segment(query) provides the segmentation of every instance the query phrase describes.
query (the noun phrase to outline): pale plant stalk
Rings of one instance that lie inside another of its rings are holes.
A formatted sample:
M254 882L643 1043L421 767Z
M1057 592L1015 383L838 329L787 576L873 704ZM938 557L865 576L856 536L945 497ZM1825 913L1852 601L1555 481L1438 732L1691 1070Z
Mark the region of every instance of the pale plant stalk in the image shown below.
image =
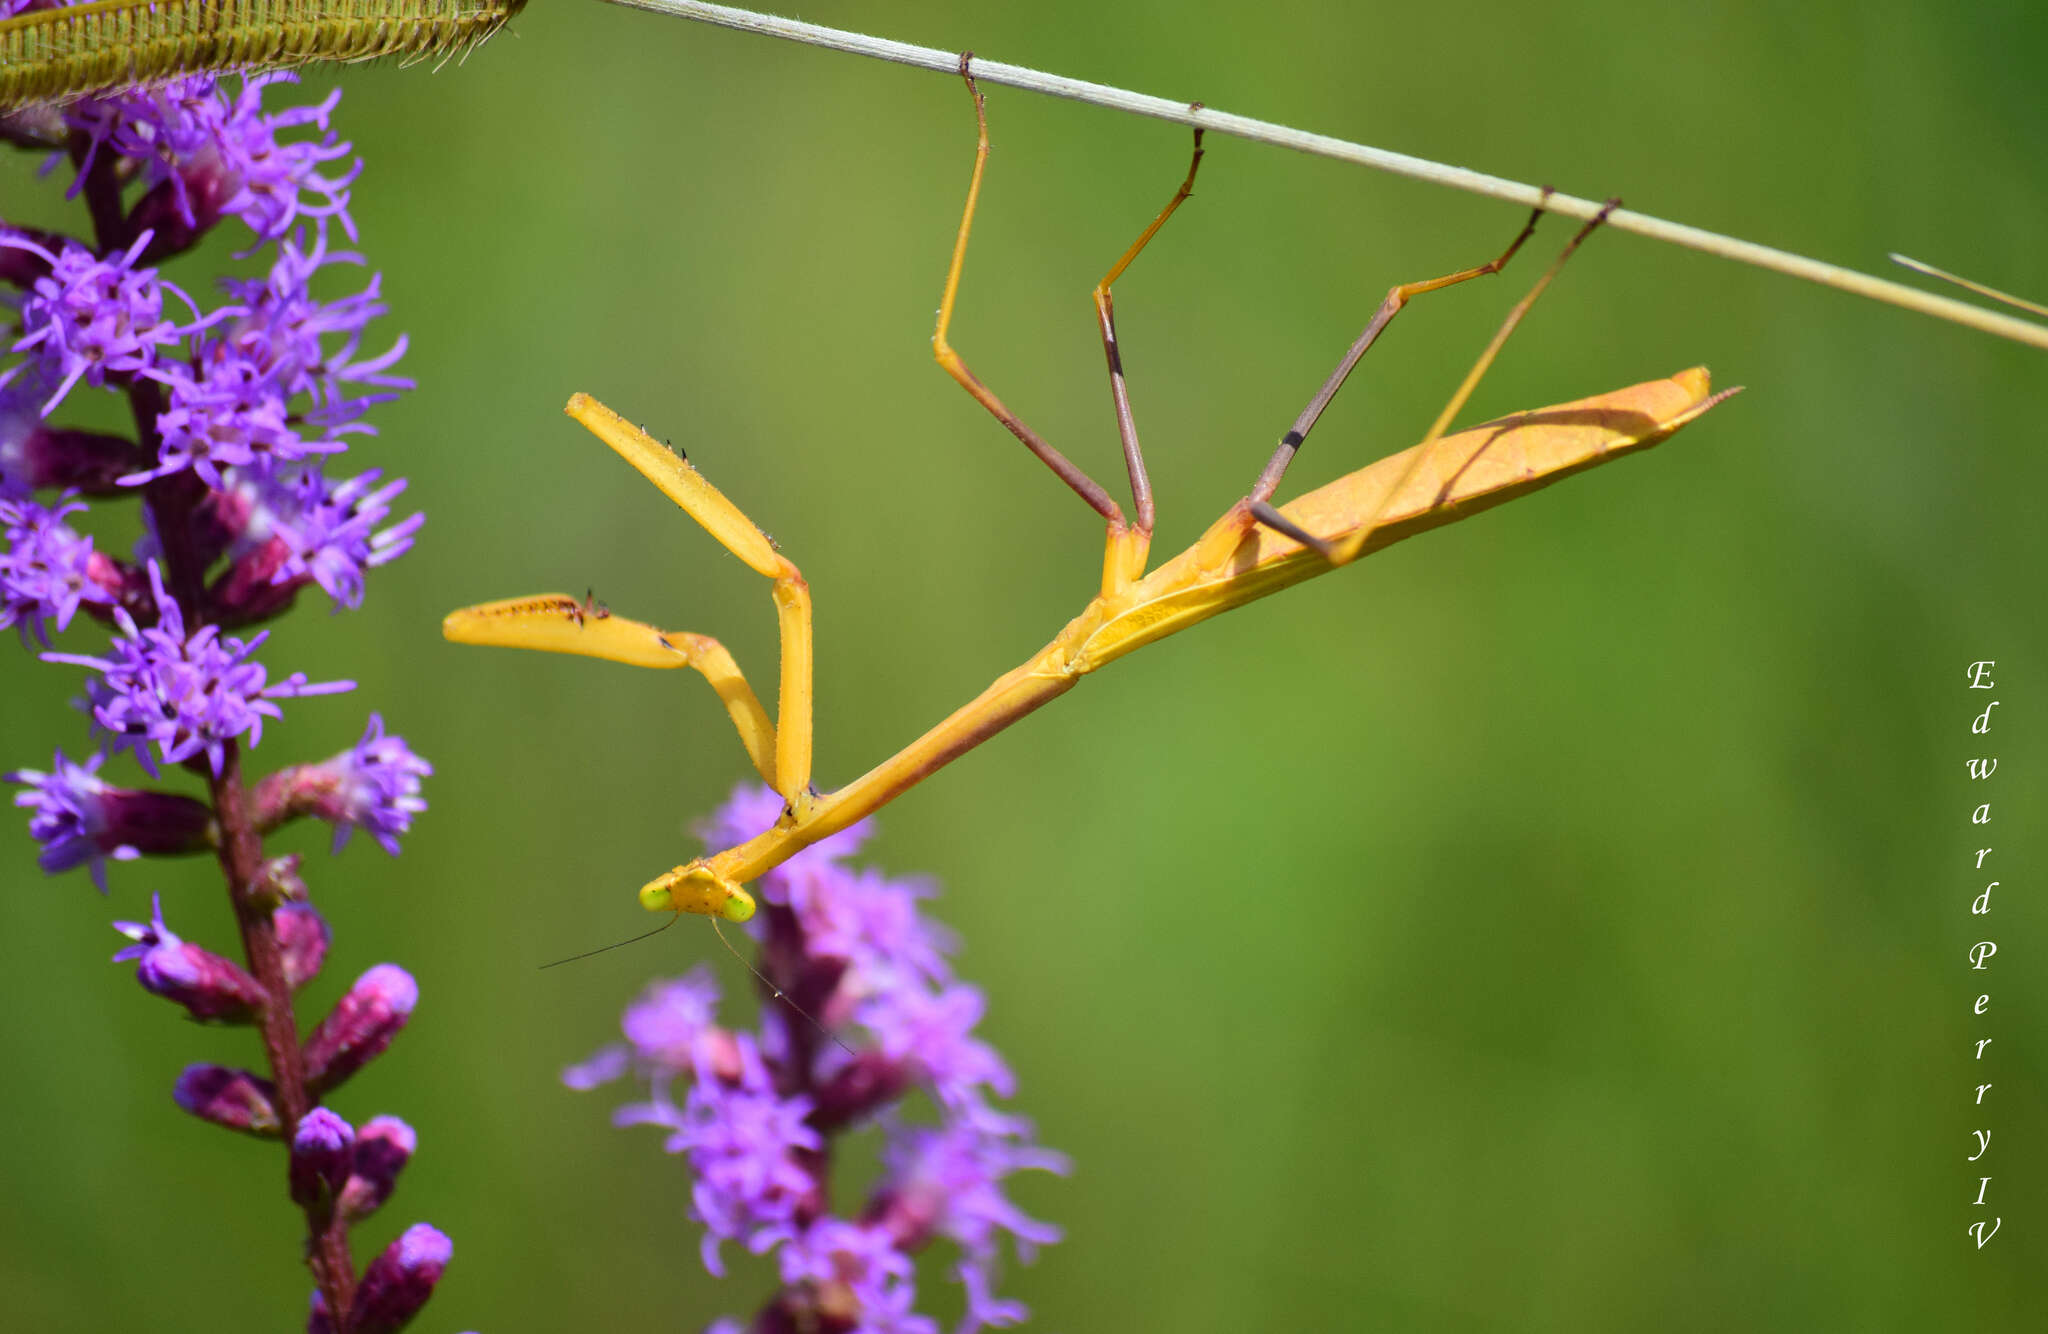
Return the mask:
M392 54L413 58L455 55L484 40L522 7L524 0L478 0L473 8L451 0L107 0L79 12L28 13L0 23L0 117L40 101L57 101L202 70L251 72ZM1459 167L1205 107L995 61L974 59L971 72L983 82L1019 88L1372 168L1588 221L1601 211L1603 203ZM1607 226L1815 283L2047 350L2048 327L1790 252L1626 209L1608 214ZM609 0L616 4L949 74L962 73L961 54L693 0ZM1968 290L1985 291L1972 282L1953 278Z
M1591 219L1604 204L1475 171L1210 108L976 57L970 67L976 80L1054 96L1375 169L1581 219ZM1607 216L1607 227L1690 248L1899 307L2048 350L2048 327L1800 255L1626 209L1615 209ZM615 4L957 76L961 71L961 54L693 0L608 0Z

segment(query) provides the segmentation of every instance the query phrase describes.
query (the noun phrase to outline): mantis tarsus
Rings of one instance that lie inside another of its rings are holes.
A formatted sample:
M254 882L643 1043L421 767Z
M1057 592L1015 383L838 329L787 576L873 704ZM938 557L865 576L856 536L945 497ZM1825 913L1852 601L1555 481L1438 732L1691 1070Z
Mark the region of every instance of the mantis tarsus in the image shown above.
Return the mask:
M683 458L587 395L575 394L565 410L637 469L750 568L772 581L780 633L780 698L773 722L725 647L705 635L670 632L614 615L593 600L547 594L482 604L449 614L443 632L451 640L584 655L651 668L694 667L719 694L758 773L786 802L778 822L747 842L673 868L638 891L645 908L746 920L756 909L746 884L801 850L863 818L951 760L1078 684L1080 678L1153 641L1417 533L1475 513L1585 469L1659 442L1735 391L1712 394L1704 368L1445 434L1510 333L1601 216L1584 225L1511 312L1420 443L1277 507L1271 503L1290 461L1354 366L1411 297L1500 271L1534 231L1539 207L1498 259L1440 277L1395 287L1286 434L1250 489L1183 553L1146 571L1155 512L1119 357L1111 287L1191 192L1203 156L1199 129L1186 178L1165 207L1096 286L1093 294L1134 506L1128 518L1106 491L1010 412L946 341L990 145L984 102L964 55L959 65L975 107L978 146L932 342L938 364L1106 521L1107 533L1100 590L1049 644L909 745L844 787L821 795L812 785L812 626L809 588L801 573L743 513Z

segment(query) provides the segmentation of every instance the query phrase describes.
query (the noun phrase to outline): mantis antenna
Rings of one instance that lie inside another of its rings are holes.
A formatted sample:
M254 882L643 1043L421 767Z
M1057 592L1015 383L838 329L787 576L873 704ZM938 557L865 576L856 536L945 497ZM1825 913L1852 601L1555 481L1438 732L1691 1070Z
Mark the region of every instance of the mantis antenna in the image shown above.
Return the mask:
M679 915L661 926L606 945L539 965L540 971L572 962L579 961L647 939L669 929L679 919Z
M831 1041L851 1058L857 1058L857 1053L835 1033L825 1026L735 949L724 934L721 921L716 915L709 919L721 946L767 990L771 1001L779 1002L804 1019L820 1035ZM671 922L680 918L680 913Z

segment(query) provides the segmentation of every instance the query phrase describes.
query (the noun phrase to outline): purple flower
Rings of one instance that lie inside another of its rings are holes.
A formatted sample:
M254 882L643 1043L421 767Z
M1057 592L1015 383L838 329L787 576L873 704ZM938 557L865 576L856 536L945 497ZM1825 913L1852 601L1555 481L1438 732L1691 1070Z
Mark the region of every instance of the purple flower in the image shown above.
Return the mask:
M1001 1180L1017 1170L1041 1170L1064 1174L1069 1168L1064 1156L1028 1143L1013 1132L1023 1127L1012 1118L997 1118L987 1125L964 1119L943 1128L896 1126L883 1152L886 1179L880 1208L873 1210L903 1246L917 1246L936 1232L957 1243L963 1253L957 1270L969 1297L963 1334L981 1325L1008 1325L1021 1322L1026 1312L1020 1303L994 1298L992 1288L1001 1238L1007 1234L1020 1261L1030 1262L1037 1246L1058 1241L1060 1229L1027 1217L1001 1193Z
M814 1307L852 1322L853 1334L936 1334L938 1323L915 1312L915 1262L884 1229L822 1217L778 1251L781 1280L789 1286L809 1285Z
M722 1079L710 1060L699 1055L697 1078L679 1109L658 1090L653 1102L622 1107L613 1119L620 1125L648 1123L666 1126L672 1131L664 1146L667 1152L686 1154L693 1176L692 1216L707 1227L700 1249L705 1267L716 1276L724 1273L718 1245L722 1240L737 1240L759 1254L792 1235L799 1209L816 1189L814 1180L795 1155L820 1148L823 1139L806 1124L810 1101L778 1095L754 1040L743 1034L737 1040L739 1066L736 1079Z
M654 1085L664 1085L673 1078L688 1076L696 1067L699 1039L718 1031L713 1028L719 996L719 987L708 966L700 965L682 978L654 980L624 1011L620 1027L628 1043L605 1046L586 1061L564 1068L561 1077L566 1086L582 1091L613 1081L631 1070ZM723 1060L723 1051L713 1058L736 1069L736 1059Z
M952 1238L973 1255L994 1255L1000 1234L1010 1234L1022 1258L1031 1259L1036 1247L1059 1240L1059 1228L1027 1218L1001 1194L1000 1182L1020 1170L1042 1170L1064 1175L1070 1168L1065 1156L1032 1144L1022 1137L1029 1128L1006 1116L984 1125L969 1117L941 1128L903 1124L892 1127L883 1151L891 1224L904 1242L934 1231Z
M811 956L843 959L852 967L850 983L863 996L944 983L951 975L945 956L956 947L952 934L922 914L917 905L937 892L927 883L889 879L871 868L857 872L833 863L803 865L786 878L787 902L797 916Z
M89 99L66 106L66 118L91 141L88 157L80 168L80 185L93 157L105 148L142 165L141 182L150 192L136 212L180 224L182 249L219 220L224 181L218 148L224 123L225 104L212 77L200 76L174 81L157 88L132 90L110 97ZM151 206L167 196L171 207Z
M274 1084L250 1072L209 1064L188 1065L178 1078L172 1095L179 1108L214 1124L262 1138L275 1138L281 1131Z
M97 776L106 756L96 753L83 764L74 764L59 750L51 771L17 770L4 775L5 780L26 785L27 790L16 795L15 805L31 808L30 833L43 845L38 864L50 875L87 863L100 892L106 892L105 861L131 860L147 853L175 854L205 850L211 842L212 812L205 804L181 795L112 788Z
M228 307L202 319L186 293L158 277L154 269L134 267L151 236L144 232L124 254L103 260L78 244L67 242L56 253L19 235L0 234L0 246L32 252L50 265L49 273L35 282L20 307L23 336L10 350L35 353L45 372L58 383L41 411L47 417L81 378L97 388L109 374L159 376L156 349L178 343L189 334L231 313ZM163 317L163 290L172 291L192 312L195 323L182 329ZM0 384L13 376L18 368L0 375Z
M385 1050L408 1021L418 999L417 984L408 972L394 964L380 964L366 971L304 1043L304 1065L309 1088L321 1094L332 1090Z
M166 927L161 912L160 895L153 895L150 923L116 922L113 928L135 943L111 956L115 962L138 960L137 980L145 990L180 1004L198 1021L250 1022L268 999L259 982L230 960L183 941Z
M169 386L168 407L156 420L161 443L156 467L121 479L134 486L190 467L213 489L225 487L224 470L299 460L346 449L339 441L304 438L288 406L289 394L262 365L231 338L218 334L196 340L192 364L167 367L163 377Z
M359 606L367 570L403 556L426 517L418 512L388 527L392 501L408 486L402 478L377 488L380 471L375 469L334 484L319 467L309 466L260 477L255 484L257 499L244 540L248 544L275 538L285 552L268 577L272 583L309 580L319 585L338 605Z
M276 83L298 83L298 75L289 72L257 75L245 80L240 92L226 108L217 135L224 173L239 186L222 210L242 218L262 241L282 237L301 216L320 220L335 219L352 240L358 235L347 209L350 186L362 169L359 160L341 176L322 176L320 167L348 156L352 148L329 129L329 118L341 94L336 88L319 104L266 113L262 110L263 90ZM322 132L320 138L283 142L279 132L309 125Z
M322 1214L331 1209L350 1173L356 1136L354 1130L344 1119L325 1107L315 1107L300 1120L291 1141L288 1174L290 1197L302 1208Z
M885 1056L913 1061L920 1066L943 1102L952 1107L976 1098L982 1085L1005 1097L1014 1092L1014 1077L993 1049L972 1035L985 1009L981 993L971 985L957 984L936 991L920 986L902 987L884 993L861 1008L857 1018L874 1033Z
M160 619L149 629L141 630L123 607L113 612L119 631L106 658L46 652L44 660L85 666L101 671L102 677L87 687L92 715L118 747L135 750L144 767L156 772L146 749L152 742L164 763L178 763L204 752L214 773L220 773L225 743L247 731L252 748L260 742L262 718L282 716L273 699L334 693L353 689L353 682L309 683L302 672L268 685L266 669L250 657L269 632L262 632L246 643L209 625L187 639L182 610L164 589L160 569L152 561L149 576Z
M320 766L327 789L314 812L335 825L334 851L338 853L355 829L364 829L391 856L399 855L398 837L409 830L412 817L427 808L420 794L420 779L433 773L431 765L411 751L402 737L385 735L381 716L373 712L361 740L354 747Z
M396 1334L414 1317L431 1295L452 1256L451 1239L427 1223L413 1224L368 1265L349 1315L349 1334Z
M0 552L0 628L15 624L25 646L31 635L48 648L50 622L59 632L66 630L82 603L110 603L109 594L92 578L94 552L91 538L80 535L63 522L66 515L87 509L66 495L51 509L25 497L11 496L0 489L0 525L5 527L6 550Z
M560 1077L565 1086L578 1091L587 1091L620 1078L631 1068L631 1056L626 1047L620 1044L610 1044L601 1048L586 1060L563 1067Z
M268 369L286 395L308 394L317 401L311 416L331 426L356 421L369 406L395 397L395 392L348 397L347 385L360 384L393 391L413 388L413 381L387 373L405 353L407 340L402 333L385 352L359 361L357 356L367 324L387 311L380 297L381 275L373 274L362 291L333 302L314 301L309 290L313 275L326 264L363 264L362 256L351 252L327 252L325 230L318 232L310 249L303 249L294 238L281 239L276 260L263 280L223 280L223 286L243 313L226 334L249 360ZM338 337L341 344L329 351L325 341Z

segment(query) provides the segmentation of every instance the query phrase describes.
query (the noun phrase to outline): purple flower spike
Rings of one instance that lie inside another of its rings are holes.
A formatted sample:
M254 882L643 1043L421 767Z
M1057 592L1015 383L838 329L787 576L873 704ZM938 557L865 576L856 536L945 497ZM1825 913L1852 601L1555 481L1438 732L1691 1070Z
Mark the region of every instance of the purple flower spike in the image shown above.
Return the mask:
M304 1057L308 1087L320 1095L332 1090L385 1050L408 1021L417 1000L417 984L408 972L394 964L380 964L366 971L304 1043Z
M355 1133L345 1120L325 1107L315 1107L299 1123L291 1141L288 1175L291 1198L303 1208L325 1217L351 1173Z
M197 1020L237 1023L251 1022L268 997L258 982L232 961L181 940L166 927L161 914L160 895L153 895L150 923L116 922L114 928L135 943L114 954L113 961L138 960L137 980L145 990L180 1004Z
M778 1258L781 1285L748 1326L762 1334L809 1329L865 1334L936 1334L938 1323L915 1309L917 1253L946 1241L957 1251L950 1270L964 1291L966 1310L958 1334L1022 1322L1024 1305L995 1294L997 1272L1007 1254L1025 1262L1060 1232L1020 1211L1003 1192L1008 1176L1027 1169L1065 1173L1066 1159L1035 1144L1029 1123L988 1101L1011 1093L1015 1079L996 1051L976 1034L985 1007L981 992L956 980L949 959L954 939L920 911L933 887L846 865L866 830L858 825L791 858L760 880L762 908L751 928L761 943L757 975L765 995L757 1035L716 1025L717 991L707 971L653 985L624 1012L624 1037L563 1077L573 1087L589 1087L629 1073L649 1096L614 1113L617 1125L656 1124L671 1131L664 1148L687 1155L703 1263L721 1275L720 1244L729 1239ZM875 1119L884 1127L882 1177L858 1211L833 1209L836 1136ZM763 787L737 792L703 831L716 843L745 839L780 816L781 798ZM902 1100L919 1087L930 1094L936 1125L907 1120Z
M330 941L330 931L324 919L308 902L287 902L272 913L272 923L277 935L287 984L295 991L317 975L323 963Z
M394 1116L377 1116L366 1123L356 1137L352 1171L340 1193L337 1207L344 1220L352 1225L371 1215L387 1201L395 1188L397 1177L416 1150L417 1136L410 1126Z
M451 1239L427 1223L415 1223L368 1265L350 1314L349 1334L394 1334L405 1327L430 1298L452 1255Z
M95 753L83 765L70 762L61 751L55 754L52 771L16 770L0 776L29 788L15 796L15 805L31 808L30 833L43 845L38 864L50 875L87 863L99 890L106 892L105 861L130 860L146 854L173 855L207 850L213 841L213 814L205 804L183 795L112 788L96 775L106 756Z
M281 1121L276 1110L274 1085L247 1071L210 1064L195 1064L184 1069L174 1087L174 1100L182 1110L222 1127L263 1138L276 1138L281 1132Z
M329 248L329 235L355 237L348 199L361 165L330 125L338 90L305 107L264 109L267 90L297 77L271 74L220 82L208 74L0 114L0 143L46 153L44 175L63 171L79 217L44 229L0 222L0 622L46 661L89 669L84 692L100 753L10 773L46 872L86 865L104 893L107 861L215 851L244 952L233 961L179 938L154 900L147 922L115 922L140 985L203 1021L262 1022L259 1070L196 1063L178 1076L173 1097L191 1115L252 1136L287 1141L287 1185L318 1294L307 1327L325 1334L371 1334L404 1326L427 1298L449 1258L448 1239L424 1224L409 1231L359 1278L348 1229L387 1201L417 1142L403 1121L379 1116L357 1132L321 1099L389 1046L418 1002L414 978L391 963L368 969L304 1040L294 995L323 969L331 929L310 901L301 857L263 844L284 822L314 814L333 823L336 851L358 829L395 855L425 806L420 787L432 769L373 713L359 742L329 760L260 772L252 760L283 699L353 689L274 671L259 657L268 633L243 630L285 612L308 586L319 585L338 610L361 603L369 571L406 553L424 521L395 507L407 484L371 469L323 465L351 436L376 434L370 410L413 387L397 370L407 339L371 332L387 311L380 278L360 254ZM235 215L255 238L200 306L158 269ZM196 797L114 787L107 760L129 752L151 776L173 764L204 780ZM92 417L129 423L102 432L49 419L89 398ZM1 19L78 0L0 0ZM125 556L104 549L113 523L141 533ZM75 642L86 620L111 626L110 644Z
M91 667L103 675L88 686L88 701L95 719L120 747L134 749L145 768L156 771L146 748L153 743L164 763L179 763L203 752L215 774L220 771L225 743L247 731L250 747L260 743L262 718L282 716L274 699L334 693L353 689L354 682L309 683L301 672L269 685L266 668L249 657L268 634L264 631L245 643L208 625L187 639L182 609L165 591L159 567L152 561L149 578L160 618L155 626L142 630L123 607L113 611L121 634L111 643L107 659L47 652L44 660Z
M0 525L5 527L6 549L0 552L0 629L15 624L26 646L31 636L48 648L50 625L60 632L67 629L82 603L106 604L112 599L96 578L92 540L73 531L63 520L66 515L86 510L86 505L64 498L52 509L24 497L13 497L0 490Z

